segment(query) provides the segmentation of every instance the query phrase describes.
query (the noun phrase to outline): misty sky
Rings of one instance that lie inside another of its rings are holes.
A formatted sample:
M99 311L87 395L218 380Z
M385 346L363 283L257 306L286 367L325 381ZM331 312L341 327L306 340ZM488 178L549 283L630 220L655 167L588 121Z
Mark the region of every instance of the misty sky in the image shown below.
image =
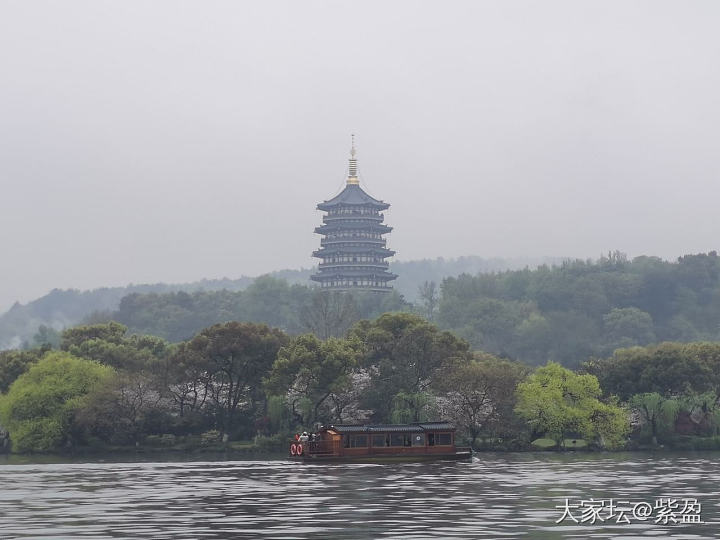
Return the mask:
M370 194L393 204L385 220L395 228L388 241L400 260L442 256L596 256L609 250L668 257L720 248L718 218L720 163L720 2L714 1L466 1L288 1L77 1L53 2L0 0L0 311L53 289L252 275L283 268L309 267L320 239L312 230L322 219L314 205L335 195L345 182L350 133L356 133L361 181Z

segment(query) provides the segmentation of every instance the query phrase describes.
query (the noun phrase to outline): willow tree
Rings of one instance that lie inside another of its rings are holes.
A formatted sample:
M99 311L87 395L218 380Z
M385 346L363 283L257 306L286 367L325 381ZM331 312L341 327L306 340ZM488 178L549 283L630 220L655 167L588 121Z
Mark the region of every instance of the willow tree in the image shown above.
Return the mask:
M605 403L600 402L601 390L596 376L585 374L581 375L550 361L546 366L539 368L517 387L517 403L515 412L526 420L534 432L543 434L554 439L560 448L563 440L569 435L578 434L585 439L597 439L599 444L612 448L622 446L629 431L629 420L626 413L613 402Z
M671 431L679 410L679 403L677 399L667 398L656 392L638 394L632 397L629 403L631 408L639 413L644 429L649 432L654 445L658 445L658 437Z

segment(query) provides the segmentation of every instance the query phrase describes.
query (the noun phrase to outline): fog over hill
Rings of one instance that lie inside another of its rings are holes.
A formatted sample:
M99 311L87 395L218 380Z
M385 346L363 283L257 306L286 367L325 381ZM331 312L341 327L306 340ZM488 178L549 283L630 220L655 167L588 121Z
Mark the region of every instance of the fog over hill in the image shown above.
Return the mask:
M133 284L123 287L109 287L83 291L74 289L61 290L55 289L40 298L23 305L18 303L0 317L0 349L20 347L26 341L30 340L42 324L58 330L80 323L93 313L113 311L117 309L122 298L133 293L156 293L230 290L235 291L243 290L254 281L254 277L243 276L236 279L206 279L194 282L177 284L158 283L154 284ZM560 262L562 258L556 257L503 259L468 256L455 259L440 258L392 263L392 271L399 274L395 287L409 302L416 299L419 285L426 281L434 281L439 284L445 277L456 276L465 273L471 274L516 269ZM291 284L311 285L309 278L313 268L294 270L284 270L272 272L272 276L286 280Z

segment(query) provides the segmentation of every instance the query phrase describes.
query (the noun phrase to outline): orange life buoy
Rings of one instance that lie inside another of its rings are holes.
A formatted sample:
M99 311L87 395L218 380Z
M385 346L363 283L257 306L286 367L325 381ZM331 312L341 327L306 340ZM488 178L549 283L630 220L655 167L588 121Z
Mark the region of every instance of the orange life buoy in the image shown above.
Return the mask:
M297 449L296 444L292 443L294 444L291 444L290 451L291 455L294 456L296 455Z
M296 450L298 456L302 455L303 453L303 446L302 444L298 444Z

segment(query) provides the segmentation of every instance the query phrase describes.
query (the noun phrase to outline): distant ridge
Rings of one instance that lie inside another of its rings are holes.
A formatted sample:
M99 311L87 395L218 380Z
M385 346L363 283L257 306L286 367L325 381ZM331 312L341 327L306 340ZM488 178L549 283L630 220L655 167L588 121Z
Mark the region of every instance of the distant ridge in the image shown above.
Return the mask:
M194 282L178 284L133 284L123 287L109 287L83 291L75 289L55 289L43 296L24 305L17 303L0 316L0 349L16 348L31 339L42 324L59 330L80 323L92 313L116 311L123 297L132 294L208 291L228 290L237 291L243 290L253 283L255 277L242 276L236 279L205 279ZM474 274L534 267L544 264L558 264L565 259L557 257L531 258L484 258L477 256L466 256L453 259L440 258L391 263L392 270L399 275L395 288L409 301L416 301L418 286L427 280L439 283L445 278L462 274ZM272 272L271 276L285 280L292 284L311 285L309 278L314 268L294 270L289 269Z

